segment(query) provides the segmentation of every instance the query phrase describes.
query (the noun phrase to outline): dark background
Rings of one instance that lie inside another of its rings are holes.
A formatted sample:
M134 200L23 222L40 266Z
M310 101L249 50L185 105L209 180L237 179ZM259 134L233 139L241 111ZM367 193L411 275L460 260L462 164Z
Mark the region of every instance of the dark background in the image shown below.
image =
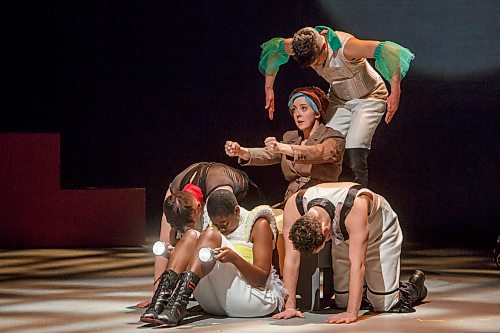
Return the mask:
M403 82L400 109L389 126L382 122L377 130L369 160L371 188L387 198L399 215L407 245L419 247L454 246L490 250L500 230L498 220L498 104L500 69L498 38L500 15L496 1L444 1L439 3L406 1L358 1L271 1L47 1L7 3L2 10L2 117L1 132L61 132L62 184L64 188L104 187L145 187L147 191L147 221L151 234L158 231L163 196L170 180L185 167L196 161L219 161L237 167L236 161L225 156L223 146L227 139L235 140L246 146L260 146L268 135L279 137L294 125L286 109L286 98L294 87L315 84L327 90L328 85L310 69L301 69L293 60L281 68L275 86L276 112L274 121L269 121L264 106L264 81L257 69L261 43L275 36L287 37L303 26L327 25L335 29L348 31L363 39L393 40L411 49L417 57ZM286 187L278 165L269 167L244 169L261 187L270 203L280 201Z

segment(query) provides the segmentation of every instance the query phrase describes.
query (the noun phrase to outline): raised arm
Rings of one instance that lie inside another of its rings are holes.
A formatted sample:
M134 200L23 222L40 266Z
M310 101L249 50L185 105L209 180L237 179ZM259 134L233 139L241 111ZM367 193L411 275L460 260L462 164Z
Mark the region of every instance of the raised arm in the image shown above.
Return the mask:
M398 108L399 104L401 91L400 84L402 79L406 74L409 68L410 63L414 58L413 52L393 42L387 41L382 42L369 40L361 40L354 37L349 39L344 48L344 55L349 61L358 58L375 58L375 66L385 79L390 82L391 92L387 100L387 113L385 119L386 123L390 122Z
M349 282L349 295L347 308L345 312L338 314L327 319L328 323L350 323L356 321L362 298L365 273L365 260L369 234L368 213L370 202L368 197L361 195L355 199L353 206L346 219L345 224L349 234L349 259L350 263Z
M285 304L285 310L277 314L273 315L273 318L278 319L287 319L295 317L305 318L299 310L296 309L296 289L299 273L301 256L299 251L295 250L291 241L289 238L289 232L292 225L300 216L295 205L295 201L296 193L286 202L284 210L283 229L282 231L284 240L285 254L283 272L283 282L288 294L287 300Z

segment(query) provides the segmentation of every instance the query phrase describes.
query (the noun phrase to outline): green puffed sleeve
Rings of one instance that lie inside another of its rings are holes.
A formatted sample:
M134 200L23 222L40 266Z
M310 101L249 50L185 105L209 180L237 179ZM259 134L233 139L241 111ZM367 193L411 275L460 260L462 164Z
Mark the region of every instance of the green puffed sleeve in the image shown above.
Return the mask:
M400 69L401 80L405 76L409 68L411 62L415 57L413 53L408 49L396 43L389 41L384 41L379 43L374 53L375 65L376 68L387 81L390 81L393 76L397 75Z
M330 47L334 52L340 49L342 45L337 35L331 28L324 26L316 26L315 28L320 34L322 30L326 30L328 31L327 35L328 43Z
M261 45L262 50L260 58L259 67L259 71L264 75L273 75L277 73L279 69L280 65L284 64L288 62L290 56L285 52L284 47L284 38L278 37L270 40L266 42Z

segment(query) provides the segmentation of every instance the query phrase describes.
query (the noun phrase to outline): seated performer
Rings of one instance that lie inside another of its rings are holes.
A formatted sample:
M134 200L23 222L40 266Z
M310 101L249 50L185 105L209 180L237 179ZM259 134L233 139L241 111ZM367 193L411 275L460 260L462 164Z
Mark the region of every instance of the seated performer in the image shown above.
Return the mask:
M186 309L192 292L203 309L209 314L236 317L254 317L267 315L277 310L281 310L284 303L285 289L271 266L271 257L276 231L275 219L270 206L259 206L249 211L239 206L234 194L227 190L221 189L213 192L208 198L207 210L214 227L209 227L201 233L195 230L186 231L172 253L162 280L152 300L152 305L141 317L141 321L154 324L179 325L186 314ZM201 247L215 249L218 253L212 262L201 262L198 254Z
M205 204L205 200L210 193L216 189L223 188L232 191L239 200L243 199L249 190L249 185L255 186L246 173L223 164L214 162L199 162L190 166L176 176L171 183L167 191L163 207L164 212L162 218L160 232L160 240L166 243L174 246L177 241L185 231L195 228L200 231L206 228L209 224L209 219L204 208ZM167 265L168 259L162 256L155 257L154 282L154 286L157 286L160 276L164 272ZM137 307L144 308L150 306L150 301L145 301L137 304Z
M226 141L225 148L227 156L236 156L241 166L263 166L281 163L282 174L289 183L282 205L294 193L301 189L320 183L337 181L341 171L342 159L344 151L345 139L341 133L325 126L321 121L328 106L328 99L323 91L319 88L313 87L303 87L293 90L289 98L288 106L290 113L294 120L297 130L288 131L283 135L283 139L280 143L273 137L266 138L264 142L266 148L248 148L240 146L239 142Z
M285 311L275 315L276 320L304 316L296 307L295 293L300 261L300 253L317 253L322 249L328 239L332 237L332 260L334 276L335 304L346 311L326 319L328 323L350 323L356 321L361 304L364 283L367 287L366 294L374 311L383 312L414 312L413 306L422 301L427 295L424 273L418 270L411 276L409 282L399 283L401 242L403 238L397 216L385 198L355 183L325 183L300 191L288 200L285 207L283 232L285 239L284 283L290 296L287 301Z
M274 83L279 67L292 57L303 67L310 67L330 85L328 94L329 104L325 117L325 125L341 132L346 138L346 149L344 159L344 172L340 177L350 176L358 183L368 186L368 169L367 160L374 133L387 108L385 120L388 124L398 109L401 91L400 84L410 67L410 63L414 56L408 49L390 41L361 40L348 33L334 30L326 26L304 27L297 31L292 38L274 38L261 45L262 51L258 70L265 75L265 85L266 107L272 120L274 111ZM375 58L376 72L368 62L366 58ZM390 83L390 96L381 75Z

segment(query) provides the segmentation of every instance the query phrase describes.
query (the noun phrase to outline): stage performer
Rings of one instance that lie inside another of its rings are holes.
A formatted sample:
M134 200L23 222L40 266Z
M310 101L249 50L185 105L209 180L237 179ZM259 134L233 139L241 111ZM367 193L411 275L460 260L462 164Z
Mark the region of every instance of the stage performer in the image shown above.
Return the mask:
M410 62L415 57L409 50L391 41L383 41L361 40L346 32L334 31L327 26L304 27L297 31L292 38L274 38L261 45L262 51L259 66L261 73L265 75L265 85L266 107L272 120L275 108L273 87L279 67L288 61L291 55L303 67L311 67L330 84L328 95L329 105L325 117L326 126L336 129L346 136L346 149L344 157L344 172L340 178L348 178L367 187L368 181L368 167L367 160L374 133L383 116L385 110L387 110L385 121L390 122L399 106L401 89L400 82L408 71ZM368 63L367 58L374 58L376 68L390 84L390 96L382 77Z
M272 251L277 234L275 217L270 206L262 205L248 211L238 205L237 199L231 191L220 189L212 193L208 198L207 210L213 225L202 232L190 230L185 233L172 252L165 274L166 278L162 280L153 298L154 309L146 311L141 317L141 321L159 325L178 326L186 315L190 296L194 293L195 298L207 313L220 316L241 317L255 317L264 316L283 308L286 291L271 265ZM217 253L213 260L200 261L200 248L212 249Z
M215 189L226 189L232 191L238 200L242 200L249 190L250 186L256 186L249 178L246 173L221 163L211 162L200 162L191 165L176 176L170 184L165 196L160 231L160 240L174 246L185 231L192 229L202 231L209 225L210 221L205 206L205 200ZM154 289L161 279L167 265L168 259L163 256L156 256L154 272ZM144 308L152 305L149 300L137 304L137 307Z
M228 156L238 157L238 163L243 166L266 166L281 163L281 169L284 177L289 183L283 202L275 206L281 208L285 201L294 193L301 189L320 183L337 181L341 172L345 141L344 136L339 132L324 125L322 120L328 106L328 98L320 88L312 86L293 89L288 100L288 107L297 129L284 133L282 141L278 141L275 137L269 137L264 140L265 147L251 148L243 147L236 141L225 141L225 151Z
M300 253L318 253L324 246L327 240L332 239L332 263L334 275L335 304L346 311L326 319L327 323L351 323L357 320L363 293L363 287L366 282L366 295L374 312L414 312L413 306L421 302L427 296L427 289L424 285L425 276L422 271L416 270L407 282L399 283L401 246L403 238L397 215L385 198L355 183L324 183L302 190L290 197L285 206L283 232L285 240L284 283L290 296L286 303L286 309L273 317L279 319L284 319L304 316L296 307L295 291L300 263Z

